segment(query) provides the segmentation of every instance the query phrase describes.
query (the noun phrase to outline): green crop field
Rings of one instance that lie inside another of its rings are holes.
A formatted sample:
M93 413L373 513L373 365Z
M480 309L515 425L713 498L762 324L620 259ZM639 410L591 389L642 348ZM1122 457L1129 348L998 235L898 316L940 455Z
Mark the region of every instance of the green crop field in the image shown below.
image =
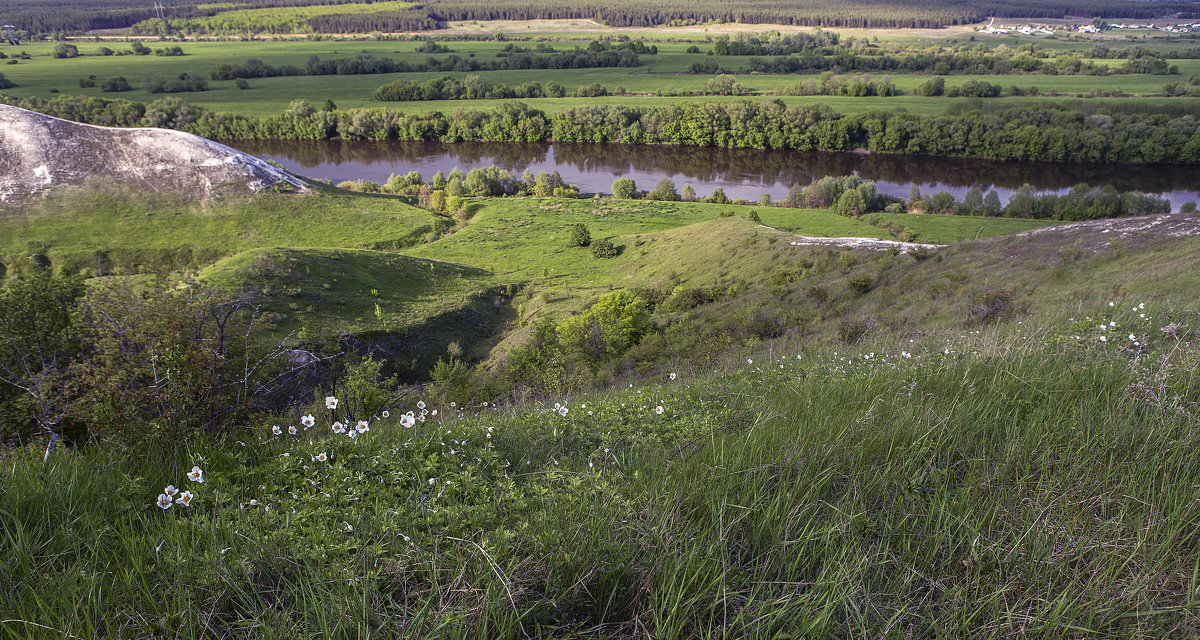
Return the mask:
M659 55L643 55L637 68L613 68L404 73L339 76L314 76L251 78L251 89L240 91L232 80L209 82L209 91L174 94L188 102L220 111L261 117L283 111L292 100L304 99L318 105L332 99L340 108L377 108L410 112L451 111L460 107L489 109L501 101L487 100L380 103L371 97L377 87L399 79L421 81L448 75L459 78L475 74L492 83L515 86L531 81L560 83L570 95L578 87L598 83L613 92L619 88L632 95L600 97L522 100L539 109L554 112L590 104L621 104L638 105L741 99L730 96L652 97L645 94L675 91L695 91L714 76L685 73L692 63L712 59L704 54L685 54L687 43L659 43ZM62 94L116 97L145 102L161 97L141 89L143 79L152 75L171 79L185 72L204 76L220 64L240 64L251 57L275 66L291 64L302 67L311 55L330 60L367 54L418 65L431 56L414 51L421 43L409 41L291 41L182 42L186 56L94 56L101 46L120 50L128 45L116 42L79 42L80 58L53 59L53 43L37 43L18 47L32 58L0 67L0 72L19 86L5 91L15 97L52 97L52 89ZM1183 81L1200 72L1200 60L1172 60L1181 72L1173 76L1134 74L1113 76L955 75L947 77L947 90L974 79L999 84L1007 94L1012 86L1026 92L1036 88L1043 97L1019 99L1052 102L1097 91L1120 91L1131 96L1161 95L1165 82ZM786 104L823 103L846 113L902 108L918 114L938 114L966 99L902 95L893 97L780 96ZM816 75L738 74L735 79L757 95L773 95ZM456 55L473 56L481 60L494 59L506 43L492 42L449 42ZM899 91L910 94L931 76L924 74L875 74L873 78L890 77ZM132 91L106 94L100 87L104 79L119 76L128 78ZM721 64L733 70L744 68L746 57L720 57ZM1168 104L1189 99L1129 97L1141 104ZM561 51L580 45L579 41L550 40L545 43ZM80 88L79 80L94 76L96 87ZM151 48L173 45L148 41ZM1063 98L1044 96L1055 91ZM1002 103L1012 98L994 99Z

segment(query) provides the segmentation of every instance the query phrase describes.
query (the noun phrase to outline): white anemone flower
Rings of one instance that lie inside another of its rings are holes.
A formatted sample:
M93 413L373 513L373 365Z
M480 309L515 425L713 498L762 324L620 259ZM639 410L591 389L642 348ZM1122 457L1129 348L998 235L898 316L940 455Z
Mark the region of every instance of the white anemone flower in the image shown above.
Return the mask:
M315 424L315 417L310 414L302 417L300 421L302 425L308 428L312 428Z
M178 489L172 485L167 485L163 492L167 495L173 497L178 493Z
M329 396L325 398L325 402L327 409L335 410L338 403L338 399L333 396Z
M356 423L355 429L360 433L366 433L369 429L369 422L361 420Z
M277 436L281 435L282 431L281 427L278 425L274 425L272 428L272 433Z
M1102 335L1099 339L1101 342L1105 342L1107 341L1106 337Z
M333 433L337 434L341 434L346 432L346 428L344 424L339 421L335 421L331 426Z
M297 433L297 428L294 426L290 426L289 425L288 430L289 435L296 435Z
M660 415L664 412L664 408L660 405L655 407L655 414Z
M349 429L348 436L352 439L353 439L357 437L358 433L355 429L351 429L350 431Z
M558 413L563 417L567 416L568 412L568 408L565 406L563 406L559 408Z
M425 409L426 405L424 401L423 400L419 400L416 405L418 409Z
M390 417L390 414L388 410L383 410L381 416L386 419Z
M183 491L176 500L176 504L177 503L185 507L188 507L193 499L193 494L189 491Z
M426 416L423 412L422 414L417 417L417 418L420 422L424 422L426 420Z
M676 380L677 375L676 374L675 372L671 372L669 376L669 379L672 381Z
M203 472L201 468L197 466L194 466L191 471L187 474L187 478L192 482L203 483L204 481Z
M431 413L432 416L436 416L438 415L438 411L437 409L433 409Z
M172 497L164 493L159 495L157 499L157 506L164 510L168 509L172 506L173 502Z
M326 453L325 452L321 452L315 456L315 460L320 462L324 462L326 461L328 457Z

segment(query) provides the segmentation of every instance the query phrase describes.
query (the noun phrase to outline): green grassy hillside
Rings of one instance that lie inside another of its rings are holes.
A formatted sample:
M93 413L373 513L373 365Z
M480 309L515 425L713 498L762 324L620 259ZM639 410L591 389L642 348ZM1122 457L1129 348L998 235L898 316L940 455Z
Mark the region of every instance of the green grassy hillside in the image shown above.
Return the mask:
M311 340L324 336L353 336L370 344L369 351L392 361L394 368L412 379L422 379L453 341L463 348L480 347L483 353L467 354L475 357L486 356L487 342L509 318L509 309L504 305L516 288L503 285L480 269L371 250L319 249L255 249L236 254L199 272L201 281L235 290L247 289L265 295L273 328L271 339Z
M430 395L404 398L357 439L330 435L328 424L343 413L320 410L315 428L274 438L264 423L228 442L194 441L175 450L167 464L133 464L95 447L60 453L46 469L33 453L5 453L0 501L1 566L13 588L0 595L7 615L0 628L9 637L238 634L250 629L262 637L527 637L775 638L783 634L877 638L897 628L912 636L1166 637L1195 635L1198 551L1194 451L1199 395L1196 334L1169 327L1194 323L1193 300L1158 278L1129 278L1119 292L1093 290L1096 277L1129 268L1127 257L1109 254L1061 272L1054 290L1079 292L1012 321L965 331L961 322L908 338L879 335L852 347L816 340L799 347L761 347L730 354L726 365L661 374L607 392L504 406L453 406ZM1140 267L1169 274L1194 256L1195 241L1137 252ZM167 483L194 492L194 502L161 510L153 499ZM965 249L942 259L944 269L967 269ZM411 428L397 424L396 415L410 408L424 417ZM194 464L204 470L203 484L182 477ZM1032 278L1041 268L1018 262L1010 268ZM564 417L547 405L556 400L569 406Z

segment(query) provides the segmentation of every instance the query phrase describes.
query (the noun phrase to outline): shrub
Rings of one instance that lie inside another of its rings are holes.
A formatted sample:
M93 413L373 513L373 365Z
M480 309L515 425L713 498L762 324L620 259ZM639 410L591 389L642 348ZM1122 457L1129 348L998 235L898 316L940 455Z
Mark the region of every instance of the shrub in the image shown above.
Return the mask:
M849 278L846 282L849 289L857 295L862 295L868 292L873 286L875 282L875 277L867 274L863 274Z
M64 43L60 43L55 46L52 54L54 58L64 59L65 58L73 58L78 56L78 48L74 45Z
M251 88L249 81L243 78L238 78L235 82L235 86L240 90L247 90Z
M1183 204L1180 208L1180 213L1195 213L1197 210L1197 203L1193 201L1188 202Z
M79 78L79 86L82 88L91 88L96 86L94 77L90 77L86 78Z
M18 86L18 84L7 78L2 74L0 74L0 90L6 89L13 88Z
M649 311L645 301L629 291L617 291L601 297L593 306L583 313L563 320L554 327L559 340L568 352L583 357L589 364L596 366L606 357L618 355L637 343L651 328Z
M568 243L568 247L585 247L591 245L591 235L585 224L577 223L572 227Z
M869 331L871 327L871 323L867 321L860 321L844 320L839 324L838 331L839 340L846 345L851 345L862 339Z
M939 96L944 95L945 89L945 82L943 78L939 77L934 77L919 86L915 93L922 96Z
M636 182L630 178L617 178L612 185L612 193L615 198L626 199L634 199L637 195L637 191Z
M102 47L98 50L97 54L101 56L110 56L114 55L114 51L107 47Z
M973 323L984 324L994 322L1012 317L1017 312L1013 301L1014 293L1011 289L999 288L987 291L975 297L968 307L969 318Z
M100 87L103 92L122 92L132 90L130 85L125 77L117 76L119 77L110 78L103 81Z
M676 191L674 182L670 178L664 177L657 184L654 190L647 194L647 198L651 200L664 201L680 201L680 196Z
M600 239L591 243L591 253L594 258L615 258L618 254L617 247L608 239Z

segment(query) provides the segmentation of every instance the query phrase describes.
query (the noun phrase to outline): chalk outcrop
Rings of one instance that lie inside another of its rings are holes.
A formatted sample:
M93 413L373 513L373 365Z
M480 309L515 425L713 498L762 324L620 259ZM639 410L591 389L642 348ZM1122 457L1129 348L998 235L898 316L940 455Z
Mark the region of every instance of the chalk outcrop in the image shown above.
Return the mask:
M6 105L0 105L0 204L14 204L46 188L67 185L77 185L96 180L152 192L177 194L195 198L207 198L224 191L260 191L277 188L292 191L306 190L304 181L258 158L195 135L177 131L152 128L110 128L77 123Z

